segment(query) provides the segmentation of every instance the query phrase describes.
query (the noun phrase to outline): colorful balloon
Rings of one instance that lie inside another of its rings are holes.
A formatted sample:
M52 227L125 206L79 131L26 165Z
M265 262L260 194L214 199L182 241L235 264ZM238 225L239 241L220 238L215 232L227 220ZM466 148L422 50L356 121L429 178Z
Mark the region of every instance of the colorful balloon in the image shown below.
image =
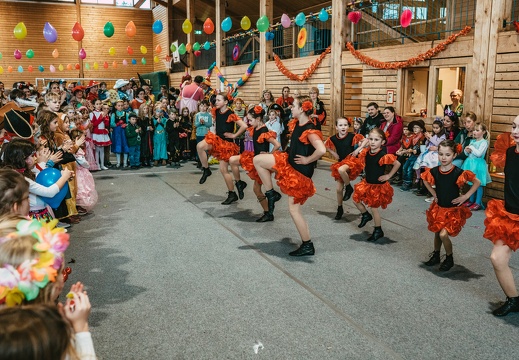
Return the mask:
M0 53L0 60L1 60L3 56L1 52Z
M187 34L191 33L192 29L192 25L189 19L185 19L185 20L182 25L182 29L185 34Z
M155 48L155 52L159 54L162 52L162 49L160 45L157 45Z
M90 70L90 64L89 63L85 63L84 66L86 70Z
M116 51L114 47L110 47L108 53L109 51L109 55L114 56L116 53Z
M198 57L201 55L201 51L194 51L194 55Z
M329 15L327 11L326 11L323 7L319 13L318 18L321 22L325 22L329 19Z
M115 30L113 25L111 22L107 22L104 26L103 32L106 37L112 37L114 34Z
M305 46L307 38L307 32L306 28L301 28L301 29L299 32L297 39L297 46L301 49Z
M290 17L286 14L283 14L281 18L281 25L285 28L287 28L291 26L291 21Z
M265 37L267 41L271 41L273 40L275 36L274 32L265 32Z
M58 67L59 72L60 71L63 71L64 69L64 67L61 63Z
M127 60L125 59L124 58L122 62L123 66L127 66L128 64Z
M141 45L140 48L141 53L143 54L147 54L147 48L145 46Z
M28 66L28 71L31 72L33 71L33 66L31 65Z
M94 70L98 70L99 66L100 65L96 62L94 62L93 65Z
M141 59L141 63L144 65L146 65L147 62L145 58L144 57Z
M4 73L4 69L1 65L0 68L0 75Z
M136 59L132 59L131 61L132 65L136 65L137 64L137 60Z
M72 35L73 39L77 41L81 41L84 37L84 31L81 25L77 22L76 22L72 30Z
M215 28L213 21L209 18L207 18L204 23L203 25L203 29L205 33L209 35L213 33Z
M118 65L116 61L113 61L112 66L113 68L117 68Z
M163 25L161 20L157 20L153 23L152 28L153 32L156 34L160 34L163 30Z
M198 42L196 42L192 45L194 46L192 47L194 51L199 51L201 46Z
M295 18L295 24L299 26L303 26L304 25L306 21L306 17L304 13L302 12L301 12L297 14Z
M78 54L79 58L83 60L85 59L87 55L85 50L83 49L85 48L81 48Z
M74 66L75 69L78 70L80 69L80 64L78 63L77 62Z
M34 56L34 51L32 49L28 49L26 52L26 57L30 59L32 59Z
M413 14L411 10L409 9L407 9L403 11L400 19L401 26L404 28L408 27L411 23L413 16Z
M349 13L348 13L347 17L352 23L357 24L360 20L362 17L362 13L359 11L353 11Z
M211 44L210 45L209 41L206 41L203 46L204 50L210 50Z
M186 52L191 52L192 48L192 45L189 43L188 42L185 46L186 48Z
M9 73L12 73L13 69L12 66L8 66L7 70L8 70Z
M232 21L230 17L227 17L222 21L221 26L222 31L227 32L231 30L232 26Z
M103 68L105 69L108 69L109 65L107 61L106 60L103 64Z
M27 29L24 23L23 22L19 22L15 27L13 33L14 31L14 36L19 40L23 40L27 35Z
M245 16L241 19L240 24L241 28L244 30L249 30L251 26L251 22L248 16Z
M46 168L39 173L36 177L35 182L46 187L49 187L56 183L61 177L61 173L60 170L53 168ZM58 208L68 192L68 182L65 182L64 186L61 189L54 197L50 198L44 197L40 198L46 203L52 208Z
M70 71L70 70L74 69L73 68L72 64L67 64L66 69Z
M57 49L54 49L52 53L53 58L57 58L59 57L59 53Z
M50 43L54 43L57 39L57 32L55 28L48 22L46 22L44 26L43 33L45 39Z
M20 60L22 58L22 54L21 54L20 50L16 49L14 52L14 55L15 59Z
M154 60L155 63L158 63L160 60L158 56L154 56L153 60Z
M42 72L44 71L44 67L41 65L39 65L38 69L41 73Z
M132 55L134 52L132 47L131 46L127 46L127 53L130 55Z
M23 66L19 65L18 68L18 72L23 73Z
M187 50L186 51L186 47L184 43L183 43L179 46L178 51L180 55L184 55L185 54Z
M173 42L170 46L170 48L171 52L175 52L177 49L177 48Z
M131 38L132 37L136 35L136 27L133 21L129 21L125 28L126 35Z
M266 15L262 15L257 21L256 26L258 30L258 31L263 32L267 31L270 25L268 17Z

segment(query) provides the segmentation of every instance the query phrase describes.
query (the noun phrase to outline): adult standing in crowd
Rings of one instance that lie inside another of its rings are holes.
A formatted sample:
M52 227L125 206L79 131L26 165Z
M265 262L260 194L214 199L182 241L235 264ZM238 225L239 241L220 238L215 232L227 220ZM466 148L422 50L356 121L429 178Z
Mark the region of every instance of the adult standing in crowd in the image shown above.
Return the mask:
M294 101L294 98L290 96L290 88L286 85L282 90L282 96L277 99L276 103L281 106L282 110L280 112L280 119L283 126L283 133L280 135L281 139L282 149L285 149L288 143L288 123L291 118L291 108Z
M169 94L168 87L165 85L161 85L160 87L160 91L161 91L157 96L157 101L159 101L164 97L168 99L168 103L175 98L173 96L170 92Z
M267 113L269 108L274 102L273 96L271 91L267 89L265 89L264 91L263 89L262 95L260 99L260 104L259 104L265 111L265 113Z
M200 85L201 85L204 80L202 76L198 75L199 76L195 76L194 81L189 84L183 86L181 91L179 105L179 109L183 109L185 107L189 108L189 113L196 112L198 107L198 102L204 99L204 92Z
M463 105L461 101L462 99L463 93L460 89L455 89L450 93L450 97L453 104L445 105L444 110L444 114L446 114L450 111L454 112L459 117L457 118L461 118L463 114Z
M388 154L395 154L400 147L400 142L403 132L403 124L402 120L400 116L396 115L394 107L389 106L384 108L383 115L384 119L380 125L380 129L386 133L386 150Z
M378 104L374 102L368 103L367 109L368 115L364 121L362 125L360 130L360 134L367 138L368 134L373 128L380 127L381 122L384 120L384 116L380 113Z

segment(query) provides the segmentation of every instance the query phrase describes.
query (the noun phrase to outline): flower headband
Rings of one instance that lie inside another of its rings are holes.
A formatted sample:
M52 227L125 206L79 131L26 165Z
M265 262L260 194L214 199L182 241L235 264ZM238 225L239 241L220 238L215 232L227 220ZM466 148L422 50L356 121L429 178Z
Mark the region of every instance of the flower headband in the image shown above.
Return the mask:
M259 115L263 109L260 105L256 105L253 109L254 109L254 113L257 115Z
M304 111L306 112L313 109L313 105L311 101L307 100L303 102L301 106Z
M436 117L434 121L434 122L438 122L442 124L442 127L444 123L444 119L439 117ZM450 116L452 115L447 115Z
M33 245L33 249L39 253L38 257L26 260L16 267L9 264L5 264L0 269L0 304L5 304L8 306L13 306L20 305L24 300L31 301L37 298L41 288L42 290L50 282L55 282L58 275L58 271L63 263L63 255L69 244L69 235L64 232L64 229L58 228L54 228L57 223L57 219L47 224L36 220L22 220L17 225L17 231L10 234L0 239L0 244L13 240L21 236L30 235L38 241Z
M448 117L455 115L455 114L452 110L448 109L444 111L445 115L450 116Z

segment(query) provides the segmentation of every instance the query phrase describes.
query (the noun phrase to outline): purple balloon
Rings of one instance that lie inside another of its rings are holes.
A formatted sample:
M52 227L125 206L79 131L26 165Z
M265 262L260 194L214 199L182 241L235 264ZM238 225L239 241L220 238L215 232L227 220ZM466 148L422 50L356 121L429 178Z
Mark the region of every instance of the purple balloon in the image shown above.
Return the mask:
M57 32L55 28L48 22L46 22L44 26L43 33L45 39L50 43L54 43L57 39Z

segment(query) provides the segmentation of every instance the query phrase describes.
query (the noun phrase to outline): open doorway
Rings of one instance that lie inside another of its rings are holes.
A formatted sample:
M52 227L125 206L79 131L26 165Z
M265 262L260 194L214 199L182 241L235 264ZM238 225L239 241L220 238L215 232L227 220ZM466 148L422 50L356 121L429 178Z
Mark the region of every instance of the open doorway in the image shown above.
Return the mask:
M404 111L404 115L410 117L427 117L427 100L428 90L429 68L412 68L410 69L405 69L404 76L405 85L403 101Z
M443 110L445 106L452 103L450 95L453 90L458 89L464 94L466 74L466 67L450 67L446 68L438 68L438 79L436 88L435 105L435 116L443 116ZM463 105L463 95L461 98L461 102Z

